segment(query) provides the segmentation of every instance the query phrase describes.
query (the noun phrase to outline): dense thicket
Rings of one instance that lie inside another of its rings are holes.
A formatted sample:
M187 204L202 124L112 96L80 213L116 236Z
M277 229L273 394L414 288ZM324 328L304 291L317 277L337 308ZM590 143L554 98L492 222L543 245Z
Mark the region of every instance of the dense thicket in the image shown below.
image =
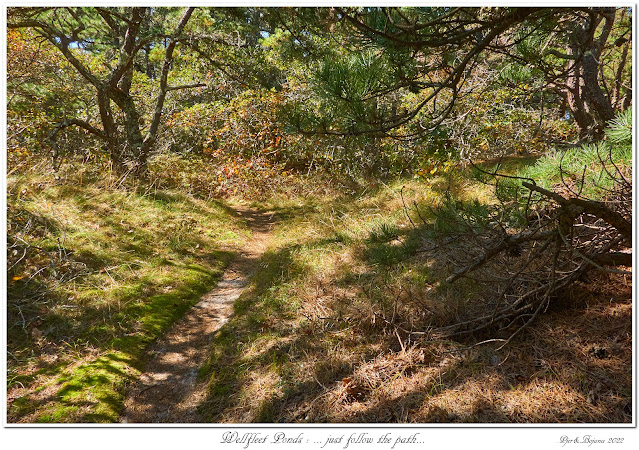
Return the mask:
M163 149L181 152L240 154L250 159L262 152L261 158L299 171L322 166L344 171L374 174L431 169L434 160L466 158L543 151L552 146L601 138L608 121L631 105L631 9L621 8L434 8L9 8L8 17L9 149L25 149L22 143L30 141L28 151L53 152L55 159L64 149L87 154L106 154L116 169L145 173L149 156Z
M631 97L629 80L630 10L610 8L428 8L422 9L383 8L379 9L337 9L336 14L345 27L355 29L347 41L350 51L336 61L326 61L318 76L330 100L339 99L349 114L339 114L351 121L340 123L341 127L353 133L372 132L387 133L404 126L403 134L407 136L426 133L444 125L451 129L463 111L457 105L460 100L486 90L507 89L510 95L500 101L515 107L543 111L544 104L549 106L542 114L559 119L558 110L573 120L581 136L599 136L616 111L627 109ZM361 58L353 58L353 49L363 50ZM417 95L409 104L405 100L410 92Z

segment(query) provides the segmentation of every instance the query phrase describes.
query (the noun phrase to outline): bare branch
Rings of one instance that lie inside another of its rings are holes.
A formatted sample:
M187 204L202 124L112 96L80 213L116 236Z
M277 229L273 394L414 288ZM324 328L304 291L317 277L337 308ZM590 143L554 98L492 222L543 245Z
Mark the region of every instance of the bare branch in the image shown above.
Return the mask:
M155 110L147 136L144 141L145 152L147 151L153 143L155 139L160 122L163 107L168 87L167 82L169 70L173 59L173 54L178 38L186 26L195 8L191 7L186 9L178 24L171 40L166 50L160 78L160 91L156 100Z
M208 85L205 83L193 83L195 84L191 84L174 86L167 87L166 90L167 92L177 90L185 89L189 89L201 87L205 87Z
M522 185L533 191L538 192L546 197L550 198L562 206L575 206L580 208L587 213L604 220L618 230L628 242L632 242L632 224L619 213L607 207L601 202L579 198L575 198L567 199L558 194L531 183L522 181Z
M79 119L71 118L73 119L68 119L55 125L54 129L50 132L48 136L48 140L52 140L58 132L59 132L63 129L74 125L79 127L102 139L106 139L105 133L101 130L93 126L87 122Z

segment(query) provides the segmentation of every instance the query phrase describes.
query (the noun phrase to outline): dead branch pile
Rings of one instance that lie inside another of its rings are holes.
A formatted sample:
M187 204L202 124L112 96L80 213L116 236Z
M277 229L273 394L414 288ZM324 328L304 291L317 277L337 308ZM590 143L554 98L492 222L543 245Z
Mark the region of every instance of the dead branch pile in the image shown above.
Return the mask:
M468 336L487 331L494 333L507 329L509 338L502 340L505 346L516 335L528 326L556 300L560 299L570 285L585 278L588 271L595 270L626 274L632 265L632 186L628 169L613 164L613 171L603 165L607 175L613 179L613 189L607 189L603 199L595 200L587 198L566 181L550 190L541 187L528 178L521 183L529 192L524 225L515 231L500 220L489 221L480 227L468 220L462 233L458 233L454 250L450 251L448 258L452 266L456 268L445 282L452 283L463 277L474 279L487 287L488 296L479 300L470 314L456 323L434 330L439 335L450 337Z

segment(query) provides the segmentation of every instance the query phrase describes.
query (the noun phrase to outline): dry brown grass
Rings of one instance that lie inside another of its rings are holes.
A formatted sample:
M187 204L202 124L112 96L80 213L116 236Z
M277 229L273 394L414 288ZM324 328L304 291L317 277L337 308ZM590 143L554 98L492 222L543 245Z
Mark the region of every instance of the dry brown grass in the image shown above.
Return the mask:
M244 297L234 319L215 342L208 373L212 375L209 396L203 407L210 421L238 422L333 423L349 422L414 423L443 422L494 423L627 423L631 421L631 281L617 275L596 275L555 300L546 315L498 352L499 343L471 346L490 336L473 336L464 341L435 340L428 334L409 333L453 323L481 306L484 293L468 279L438 287L437 281L448 275L445 247L429 253L410 250L412 228L402 211L398 191L391 188L356 199L352 205L340 198L328 200L297 216L288 217L276 232L275 244L263 262L264 271L254 283L251 293ZM437 196L424 187L420 193L418 201ZM380 223L390 224L386 239L380 231ZM462 194L473 186L456 186ZM417 249L432 243L420 241ZM404 190L408 203L414 199Z
M485 347L456 351L460 344L417 344L399 351L387 350L393 345L380 345L387 349L368 361L355 353L341 353L352 367L351 373L343 377L336 376L335 363L316 363L315 371L324 374L322 382L324 392L309 402L303 420L313 422L462 422L485 423L511 422L522 423L627 423L631 421L631 304L629 287L611 304L601 294L591 298L587 306L578 310L553 312L501 352ZM300 403L292 402L280 410L297 412L280 418L286 421L299 421Z

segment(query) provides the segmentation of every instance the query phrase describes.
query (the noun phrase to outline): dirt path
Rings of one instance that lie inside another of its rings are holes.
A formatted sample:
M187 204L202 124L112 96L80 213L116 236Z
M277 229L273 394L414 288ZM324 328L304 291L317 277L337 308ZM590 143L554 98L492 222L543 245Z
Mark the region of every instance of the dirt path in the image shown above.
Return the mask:
M238 208L237 212L247 220L253 233L252 238L226 270L222 278L215 288L204 296L163 338L150 348L149 355L150 359L139 381L129 389L121 418L121 423L196 423L202 421L197 412L198 405L206 398L206 380L197 380L198 371L207 358L211 339L214 333L232 316L233 304L248 284L248 278L257 267L258 262L266 247L272 227L272 214L256 212L248 209Z

